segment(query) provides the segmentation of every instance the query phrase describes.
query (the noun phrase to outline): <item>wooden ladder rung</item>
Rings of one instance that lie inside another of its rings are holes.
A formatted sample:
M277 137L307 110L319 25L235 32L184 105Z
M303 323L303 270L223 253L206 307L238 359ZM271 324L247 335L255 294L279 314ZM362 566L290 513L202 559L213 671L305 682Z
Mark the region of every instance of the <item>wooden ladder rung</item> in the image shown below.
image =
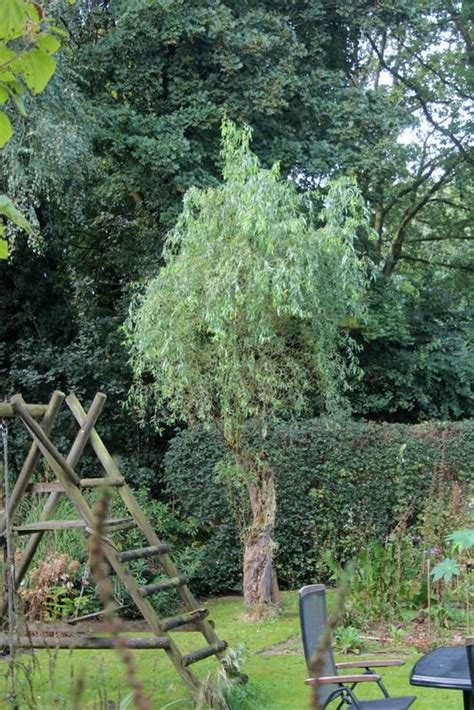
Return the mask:
M27 486L26 491L29 493L42 493L61 492L65 492L64 486L60 482L54 481L56 482L42 482L32 483Z
M186 575L182 575L178 577L174 577L160 581L155 583L151 583L147 585L140 587L140 592L143 597L145 597L155 593L171 589L180 587L188 583L189 579Z
M125 485L125 480L123 477L107 478L102 478L99 477L95 478L85 478L81 479L79 484L81 488L108 487L121 487Z
M62 529L72 529L79 528L86 529L87 525L82 519L75 520L58 520L42 521L23 525L15 526L12 529L19 534L28 534L37 532L52 531ZM104 521L104 527L109 531L125 530L136 526L136 522L130 518L120 518L118 519L112 519Z
M177 616L165 618L160 620L160 626L163 631L168 631L193 622L201 620L207 617L209 613L207 609L201 608L203 609L197 609Z
M225 650L228 645L226 641L220 641L211 645L198 650L187 654L182 656L182 664L186 667L196 662L217 654Z
M26 534L38 532L58 530L59 529L64 529L85 528L87 524L82 520L52 520L48 521L43 521L27 524L15 526L12 529L19 534Z
M118 558L120 562L128 562L133 560L153 557L168 554L171 550L171 544L160 544L159 545L140 548L133 550L125 551L118 553Z
M115 649L118 644L118 640L113 637L92 637L76 635L77 636L57 636L19 637L13 638L13 646L20 648L48 648L71 649ZM164 649L169 648L170 642L168 637L164 636L154 636L152 637L139 637L135 638L125 637L120 637L120 646L137 650L156 649ZM9 646L9 636L3 633L0 637L0 646Z

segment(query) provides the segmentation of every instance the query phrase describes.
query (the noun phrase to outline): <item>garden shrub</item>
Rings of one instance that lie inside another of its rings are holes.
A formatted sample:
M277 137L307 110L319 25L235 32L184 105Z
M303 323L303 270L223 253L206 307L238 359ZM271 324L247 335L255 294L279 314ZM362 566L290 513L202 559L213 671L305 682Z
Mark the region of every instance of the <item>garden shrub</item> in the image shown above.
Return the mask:
M439 422L413 425L348 422L333 428L323 420L274 424L264 440L250 428L245 432L245 443L268 461L275 470L278 500L275 560L281 586L293 588L316 580L327 581L329 572L326 562L328 556L341 563L356 556L369 540L385 540L403 515L410 530L421 529L424 507L433 490L432 482L441 473L445 486L459 485L466 491L471 481L474 461L474 423L470 421L444 424ZM242 530L236 521L248 507L245 485L230 495L224 477L216 475L216 464L228 457L217 429L197 426L180 433L173 439L165 457L164 479L171 506L179 519L192 518L192 533L181 540L196 567L192 585L195 593L212 594L239 591L241 575Z

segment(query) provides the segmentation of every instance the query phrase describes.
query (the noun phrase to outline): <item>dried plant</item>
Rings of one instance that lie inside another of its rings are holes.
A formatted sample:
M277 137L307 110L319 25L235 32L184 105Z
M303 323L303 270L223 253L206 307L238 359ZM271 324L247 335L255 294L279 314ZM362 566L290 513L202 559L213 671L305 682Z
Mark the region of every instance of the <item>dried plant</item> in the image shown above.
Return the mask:
M20 587L19 594L24 603L25 609L25 616L28 621L44 621L49 619L53 616L57 600L56 590L60 588L69 592L73 597L75 584L80 565L77 561L72 559L66 554L55 555L50 553L39 565L31 570L28 580L28 586Z
M108 574L108 567L104 550L104 531L109 505L110 493L105 491L103 496L98 500L94 508L96 519L96 526L91 536L89 545L91 573L95 580L101 601L104 609L106 626L108 630L116 639L116 648L126 669L127 681L132 690L134 703L138 710L151 710L151 706L143 691L143 685L137 677L133 655L130 649L126 647L126 637L121 637L122 625L115 613L115 605L112 586Z

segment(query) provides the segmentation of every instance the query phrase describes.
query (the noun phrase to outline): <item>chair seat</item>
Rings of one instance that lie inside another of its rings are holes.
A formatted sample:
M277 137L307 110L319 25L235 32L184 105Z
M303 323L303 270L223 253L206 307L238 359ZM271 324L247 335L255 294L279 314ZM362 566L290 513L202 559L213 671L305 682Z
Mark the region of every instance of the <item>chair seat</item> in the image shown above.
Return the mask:
M378 700L368 700L364 701L358 700L358 704L361 710L406 710L415 700L417 696L398 696L400 697L385 698ZM353 704L347 706L348 710L350 708L354 709L357 707Z

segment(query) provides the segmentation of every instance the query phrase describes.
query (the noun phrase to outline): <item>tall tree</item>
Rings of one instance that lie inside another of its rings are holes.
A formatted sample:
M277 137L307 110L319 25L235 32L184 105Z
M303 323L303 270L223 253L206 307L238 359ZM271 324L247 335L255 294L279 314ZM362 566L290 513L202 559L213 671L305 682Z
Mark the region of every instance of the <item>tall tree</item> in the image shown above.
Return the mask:
M241 430L249 419L257 420L263 428L271 417L302 415L316 391L324 408L332 410L339 404L346 372L355 370L353 345L343 325L348 318L359 318L363 312L364 264L354 249L355 234L368 230L365 209L354 183L346 179L332 184L318 227L308 199L298 193L292 183L281 179L277 165L264 170L249 148L250 131L239 131L231 122L223 121L223 185L205 190L193 188L185 195L183 210L165 248L165 266L147 285L143 295L134 306L127 327L136 382L131 399L143 409L152 401L158 421L217 421L229 448L247 485L253 518L245 542L243 585L246 604L264 606L279 599L272 564L276 502L273 471L257 454L242 447Z

